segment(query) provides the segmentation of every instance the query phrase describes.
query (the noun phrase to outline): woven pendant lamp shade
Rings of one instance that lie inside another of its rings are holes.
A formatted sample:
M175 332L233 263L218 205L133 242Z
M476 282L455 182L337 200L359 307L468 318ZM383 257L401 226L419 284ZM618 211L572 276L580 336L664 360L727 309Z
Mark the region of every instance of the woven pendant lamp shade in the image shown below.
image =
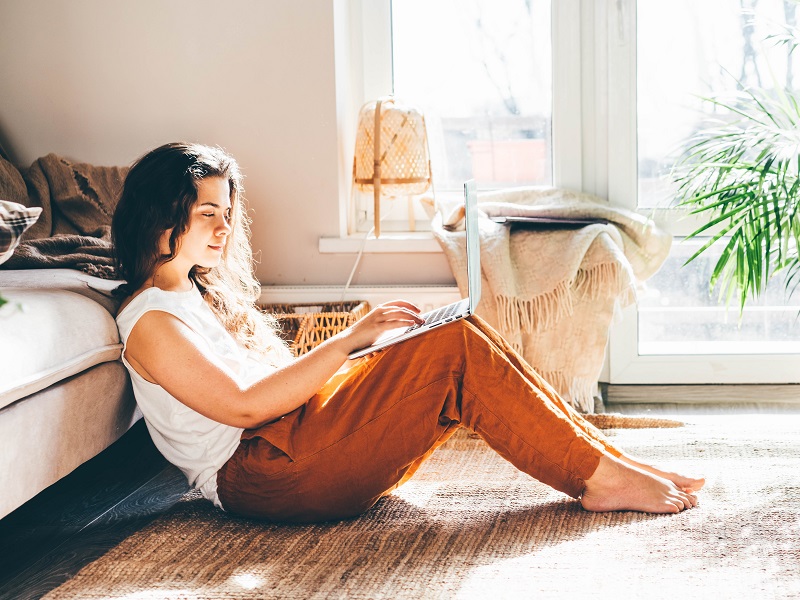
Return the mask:
M374 224L376 237L380 236L380 196L392 197L407 196L424 193L431 185L431 172L426 128L423 114L414 108L397 103L392 97L386 97L366 104L360 109L357 128L354 162L354 183L360 191L373 190L374 202Z

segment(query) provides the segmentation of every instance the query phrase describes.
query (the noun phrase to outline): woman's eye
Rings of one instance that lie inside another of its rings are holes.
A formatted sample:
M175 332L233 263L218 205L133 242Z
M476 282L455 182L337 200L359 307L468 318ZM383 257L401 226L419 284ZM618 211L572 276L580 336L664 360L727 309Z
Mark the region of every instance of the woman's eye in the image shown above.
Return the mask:
M203 216L208 217L212 217L215 215L212 213L202 213Z

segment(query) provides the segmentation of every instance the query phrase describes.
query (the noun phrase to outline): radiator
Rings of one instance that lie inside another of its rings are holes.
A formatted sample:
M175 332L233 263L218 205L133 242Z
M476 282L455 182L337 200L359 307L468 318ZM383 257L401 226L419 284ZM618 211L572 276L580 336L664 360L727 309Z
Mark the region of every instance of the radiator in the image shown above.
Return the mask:
M457 286L352 286L347 290L346 295L342 298L343 286L262 286L260 302L267 304L291 303L308 304L323 302L332 302L360 300L366 301L372 306L395 299L403 299L414 303L424 312L458 300L462 297Z

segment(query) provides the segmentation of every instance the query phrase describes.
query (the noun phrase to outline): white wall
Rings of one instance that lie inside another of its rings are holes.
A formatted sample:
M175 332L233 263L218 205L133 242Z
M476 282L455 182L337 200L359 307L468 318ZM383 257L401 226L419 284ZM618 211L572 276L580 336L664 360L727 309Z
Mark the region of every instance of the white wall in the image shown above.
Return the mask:
M25 165L51 151L75 160L109 165L128 164L156 145L180 139L220 145L237 157L245 174L245 187L253 221L253 247L262 256L257 272L263 284L341 284L348 276L355 256L318 254L318 238L339 235L339 196L346 193L350 162L348 142L358 86L347 60L352 44L334 39L334 29L347 36L348 29L341 19L343 0L0 0L0 140L15 163ZM353 284L453 284L453 279L443 254L369 254L364 257Z

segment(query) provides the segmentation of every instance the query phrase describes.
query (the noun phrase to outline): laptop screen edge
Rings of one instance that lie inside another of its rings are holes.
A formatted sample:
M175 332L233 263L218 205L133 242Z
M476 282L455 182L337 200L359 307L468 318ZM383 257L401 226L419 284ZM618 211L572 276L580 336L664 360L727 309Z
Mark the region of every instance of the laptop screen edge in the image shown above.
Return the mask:
M477 190L475 180L471 179L464 182L466 243L469 307L473 315L480 300L481 290L480 247L479 224L479 217L477 203Z

